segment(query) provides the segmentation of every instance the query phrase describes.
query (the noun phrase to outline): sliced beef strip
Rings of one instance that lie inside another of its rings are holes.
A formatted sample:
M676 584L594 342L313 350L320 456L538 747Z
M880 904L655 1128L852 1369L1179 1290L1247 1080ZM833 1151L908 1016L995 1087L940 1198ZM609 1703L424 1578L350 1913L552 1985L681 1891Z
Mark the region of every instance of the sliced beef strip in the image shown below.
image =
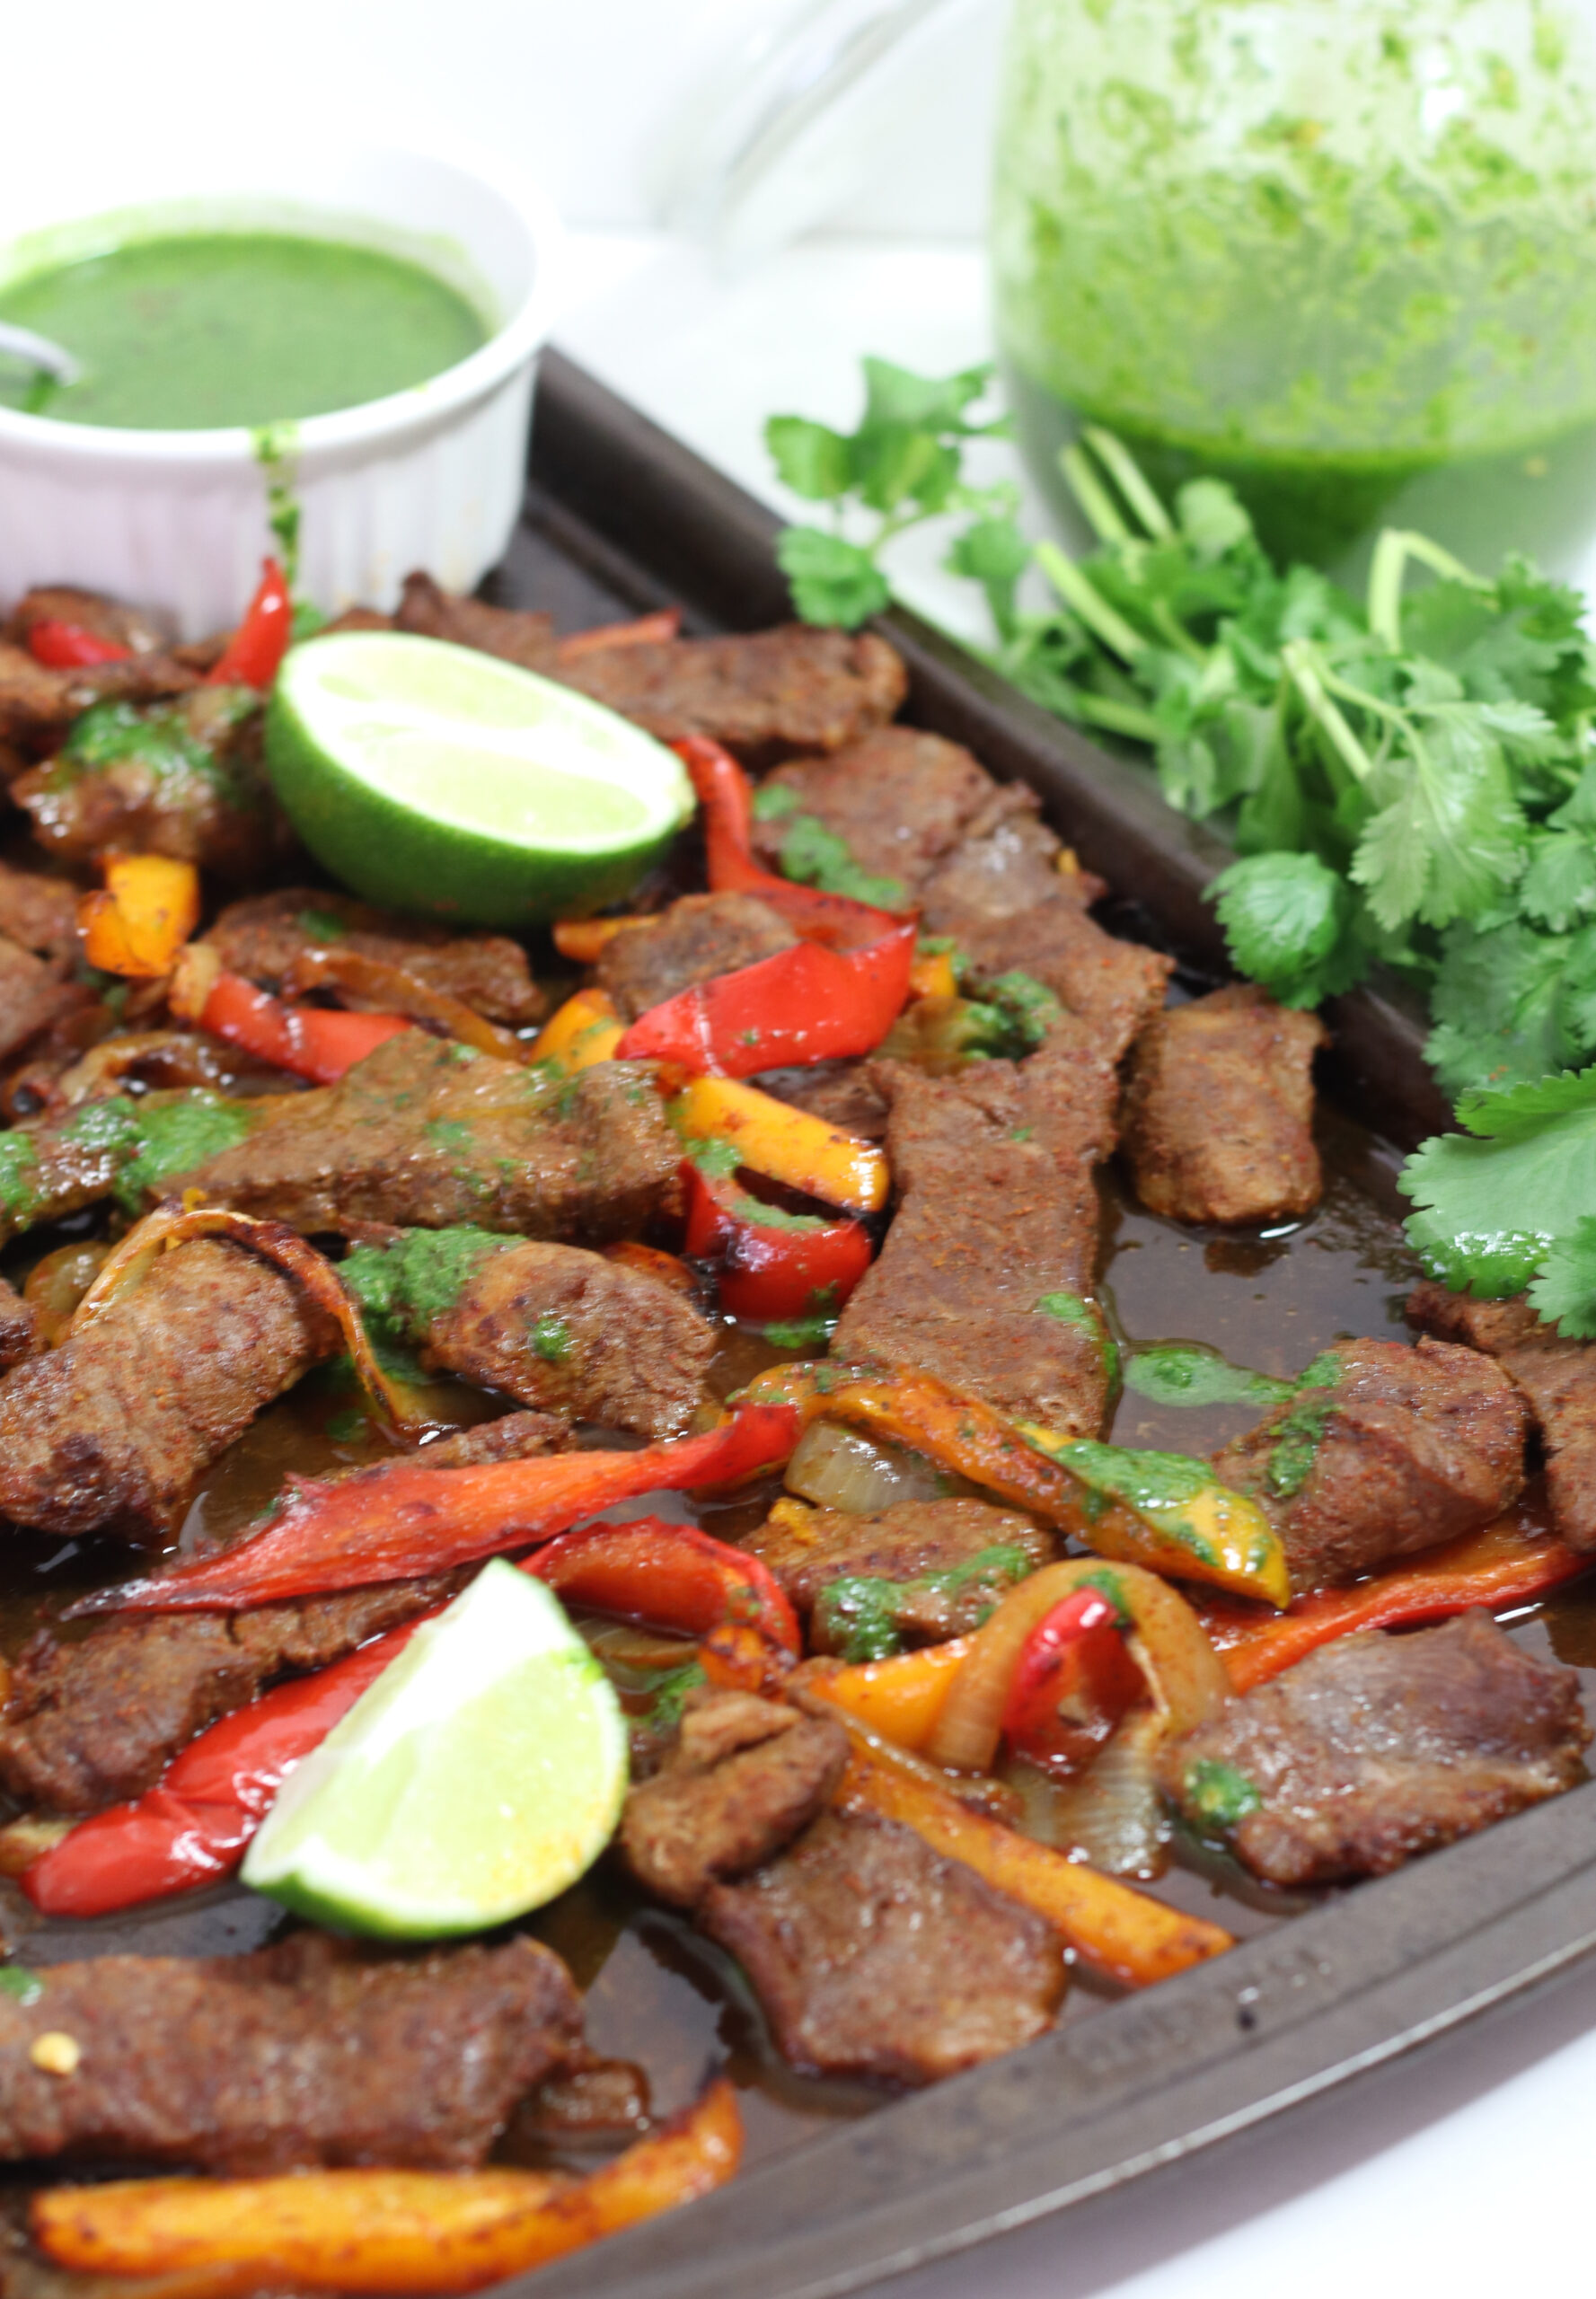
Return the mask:
M196 1102L188 1092L162 1090L134 1099L122 1094L93 1095L56 1120L32 1120L0 1133L0 1243L28 1228L61 1220L108 1196L138 1153L145 1136L141 1122ZM227 1107L243 1122L269 1122L271 1105L234 1102Z
M754 633L611 647L560 665L553 674L668 742L697 734L717 739L755 769L797 755L837 750L891 720L904 698L908 680L900 656L877 636L789 624Z
M1410 1323L1495 1358L1527 1398L1545 1449L1547 1492L1554 1531L1570 1546L1583 1552L1596 1551L1596 1345L1565 1338L1540 1321L1524 1296L1498 1301L1480 1301L1426 1280L1410 1295L1406 1313Z
M930 2083L1032 2040L1048 2028L1064 1993L1065 1971L1060 1937L1042 1918L995 1890L963 1864L936 1854L907 1826L870 1814L826 1813L783 1854L741 1881L713 1884L699 1908L700 1925L743 1965L786 2059L804 2072L916 2085Z
M75 984L64 981L58 965L41 959L0 933L0 1061L9 1059L81 999Z
M492 1948L474 1944L402 1957L366 1953L310 1932L249 1955L210 1958L109 1957L48 1967L34 2001L0 1996L0 2156L12 2160L60 2155L189 2165L231 2175L259 2175L315 2164L463 2169L481 2161L522 2094L575 2055L580 2041L581 2004L560 1958L524 1935ZM44 2033L69 2034L82 2050L76 2069L64 2077L34 2066L29 2048Z
M894 1584L891 1625L913 1644L944 1641L973 1629L1013 1583L1054 1558L1054 1536L1018 1512L969 1498L926 1502L904 1501L868 1515L816 1508L799 1522L790 1512L772 1519L742 1539L741 1545L761 1557L808 1624L808 1643L814 1652L835 1651L846 1627L846 1614L824 1599L838 1581L860 1579ZM981 1572L971 1567L994 1551L1004 1553Z
M501 609L469 596L445 593L428 575L417 571L405 577L401 602L392 620L392 628L487 652L542 675L555 675L559 644L551 618L544 613Z
M1314 1362L1307 1384L1251 1431L1213 1456L1222 1483L1257 1496L1283 1540L1297 1592L1350 1580L1399 1557L1480 1528L1512 1503L1522 1486L1528 1417L1523 1399L1498 1367L1479 1353L1425 1338L1415 1347L1373 1339L1338 1343Z
M655 1775L629 1791L618 1839L622 1859L644 1887L674 1905L694 1907L714 1881L743 1873L780 1849L826 1805L842 1779L850 1745L843 1727L831 1718L807 1716L784 1704L731 1690L690 1696L679 1741Z
M680 992L717 976L756 963L792 946L798 938L780 914L755 896L735 892L685 896L644 925L627 929L606 944L597 965L597 980L627 1022Z
M797 760L776 769L761 786L754 840L755 851L771 868L779 868L796 815L813 817L844 843L861 871L897 880L904 906L913 899L930 875L957 847L968 826L990 805L999 788L966 749L933 735L902 727L886 727L827 755Z
M34 836L47 853L69 862L86 864L109 850L159 854L189 861L227 878L250 877L288 844L288 833L272 798L261 760L261 710L235 687L204 687L174 701L145 707L117 735L114 753L78 756L70 745L13 783L11 797L30 816Z
M223 911L203 939L219 950L224 966L274 991L296 960L309 951L332 947L401 967L431 987L458 1000L491 1020L518 1027L540 1019L548 1003L532 978L525 952L507 936L453 932L434 924L373 908L348 896L323 889L292 887L236 902Z
M414 1327L424 1366L500 1392L524 1404L659 1440L685 1434L707 1394L705 1384L717 1343L715 1331L689 1299L641 1271L579 1248L529 1240L484 1255L452 1304Z
M198 1476L269 1402L337 1344L336 1328L285 1273L263 1257L222 1239L199 1238L159 1256L140 1283L57 1348L14 1368L0 1383L0 1513L13 1522L68 1537L99 1531L141 1542L163 1537Z
M1283 1009L1254 984L1233 984L1157 1016L1136 1042L1123 1115L1123 1141L1141 1201L1156 1213L1183 1221L1231 1224L1274 1221L1307 1214L1322 1194L1323 1171L1312 1137L1314 1053L1328 1038L1316 1015Z
M1569 1788L1583 1775L1582 1752L1592 1737L1580 1705L1577 1673L1528 1655L1481 1611L1440 1626L1398 1636L1373 1630L1336 1642L1246 1696L1162 1752L1160 1784L1205 1833L1222 1828L1247 1865L1270 1882L1291 1887L1384 1872Z
M277 1218L311 1235L361 1220L432 1228L463 1224L536 1238L597 1242L637 1235L654 1216L679 1211L681 1152L648 1069L622 1061L597 1065L564 1082L549 1080L542 1073L409 1030L389 1040L349 1070L338 1086L298 1095L251 1139L163 1185L172 1193L198 1186L209 1201Z
M840 1061L816 1064L808 1069L794 1067L761 1074L750 1082L772 1096L866 1140L879 1141L886 1134L889 1107L875 1079L874 1065L865 1061Z
M95 702L110 700L145 703L184 693L199 685L199 674L166 655L155 654L83 668L56 671L36 662L24 647L0 639L0 744L37 757L51 750L66 736L75 718Z
M1043 1051L1024 1063L979 1062L951 1079L930 1079L901 1064L878 1063L876 1072L892 1107L886 1142L899 1202L882 1252L848 1301L832 1343L835 1356L915 1367L974 1390L1001 1411L1040 1421L1073 1437L1098 1435L1107 1409L1113 1357L1098 1311L1089 1306L1098 1260L1099 1212L1094 1167L1112 1151L1117 1086L1112 1061L1067 1026L1054 1030Z
M42 958L66 959L75 958L78 948L76 910L80 890L71 880L17 868L0 861L0 936Z
M32 1307L4 1279L0 1277L0 1370L7 1370L32 1353L37 1343L37 1322Z

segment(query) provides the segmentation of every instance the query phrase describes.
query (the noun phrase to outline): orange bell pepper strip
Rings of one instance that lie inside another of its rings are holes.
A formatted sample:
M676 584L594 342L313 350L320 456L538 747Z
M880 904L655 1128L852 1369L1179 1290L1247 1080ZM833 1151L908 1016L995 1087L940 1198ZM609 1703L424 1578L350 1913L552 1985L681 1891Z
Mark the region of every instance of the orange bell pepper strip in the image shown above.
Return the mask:
M577 991L559 1008L533 1042L530 1059L534 1062L552 1062L562 1073L570 1074L614 1057L625 1028L608 994L594 987Z
M110 855L103 864L105 887L80 897L76 920L84 936L86 962L103 972L137 979L154 979L169 973L198 921L200 908L199 874L193 864L156 855Z
M974 1635L966 1635L877 1661L851 1664L818 1658L805 1666L805 1682L808 1691L838 1707L887 1741L918 1754L926 1748L950 1687L973 1644Z
M289 1597L419 1576L537 1544L622 1502L657 1492L736 1484L785 1462L797 1439L798 1416L786 1406L740 1407L708 1433L625 1452L582 1451L452 1468L428 1468L423 1456L385 1463L326 1483L291 1478L278 1514L251 1537L217 1555L198 1557L159 1574L79 1599L75 1615L127 1610L241 1609Z
M950 953L935 951L916 955L910 973L910 993L912 997L952 1000L958 995L957 975Z
M1253 1610L1211 1600L1200 1608L1202 1620L1236 1691L1243 1693L1292 1666L1325 1643L1364 1629L1399 1627L1448 1618L1477 1607L1493 1611L1531 1601L1587 1570L1593 1560L1552 1537L1527 1536L1515 1513L1507 1513L1477 1533L1439 1546L1411 1561L1349 1588L1323 1590L1295 1602L1284 1615L1262 1617Z
M826 1202L860 1214L877 1212L886 1205L890 1187L890 1170L879 1147L742 1082L722 1078L701 1077L692 1079L670 1105L668 1114L680 1134L692 1141L723 1141L736 1150L737 1164Z
M351 2169L244 2180L177 2177L54 2189L34 2197L29 2219L33 2241L56 2265L90 2275L147 2277L213 2268L220 2277L253 2268L253 2285L219 2279L216 2293L295 2286L418 2299L471 2291L516 2276L712 2191L733 2177L741 2161L744 2132L735 2092L721 2077L683 2115L582 2180L501 2166L461 2173ZM205 2286L196 2285L185 2299L203 2299Z
M876 1811L909 1826L935 1850L972 1868L990 1884L1047 1918L1082 1960L1120 1986L1148 1986L1227 1951L1235 1942L1221 1927L1182 1913L974 1811L941 1790L878 1760L854 1742L835 1801L843 1810Z
M621 916L554 921L551 930L555 947L561 956L577 964L587 965L595 964L604 950L617 935L628 929L654 922L647 916Z
M787 1595L761 1560L688 1525L648 1517L561 1536L540 1549L522 1568L572 1602L703 1637L725 1622L750 1627L795 1658L803 1649L798 1621Z

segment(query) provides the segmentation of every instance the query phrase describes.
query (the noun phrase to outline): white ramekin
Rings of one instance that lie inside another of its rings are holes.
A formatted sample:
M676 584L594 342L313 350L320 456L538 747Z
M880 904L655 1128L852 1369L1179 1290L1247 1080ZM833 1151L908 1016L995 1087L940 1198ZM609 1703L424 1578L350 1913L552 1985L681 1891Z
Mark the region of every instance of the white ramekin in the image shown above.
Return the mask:
M284 229L357 241L427 262L481 307L494 332L476 353L419 387L296 425L290 464L269 475L247 428L162 432L75 425L0 409L0 612L37 582L75 583L173 614L190 639L234 622L273 544L267 522L268 476L289 478L301 511L299 588L329 614L356 603L391 607L406 572L421 567L447 588L470 589L504 552L522 501L534 363L553 316L562 238L546 198L480 156L377 147L215 146L207 152L174 136L171 153L101 154L52 172L48 184L0 185L0 279L153 229Z

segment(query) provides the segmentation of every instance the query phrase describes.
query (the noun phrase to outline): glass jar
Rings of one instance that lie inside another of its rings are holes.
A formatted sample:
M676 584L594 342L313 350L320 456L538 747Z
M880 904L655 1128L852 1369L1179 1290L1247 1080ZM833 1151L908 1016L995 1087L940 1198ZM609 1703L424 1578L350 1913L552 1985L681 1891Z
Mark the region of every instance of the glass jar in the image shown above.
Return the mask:
M1518 548L1556 572L1573 571L1596 532L1596 47L1591 9L1527 0L1015 0L998 127L992 241L997 330L1027 462L1064 509L1057 454L1084 421L1117 432L1163 491L1201 470L1232 481L1277 558L1306 558L1350 577L1373 533L1386 524L1421 529L1483 569Z

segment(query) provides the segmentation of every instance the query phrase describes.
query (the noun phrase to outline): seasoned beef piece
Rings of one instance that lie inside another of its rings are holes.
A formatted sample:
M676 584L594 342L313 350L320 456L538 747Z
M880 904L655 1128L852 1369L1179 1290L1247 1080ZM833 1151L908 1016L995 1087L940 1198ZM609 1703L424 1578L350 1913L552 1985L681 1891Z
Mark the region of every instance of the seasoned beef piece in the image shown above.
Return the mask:
M1313 1107L1312 1059L1328 1036L1316 1015L1283 1009L1253 984L1233 984L1158 1016L1136 1042L1124 1112L1123 1136L1139 1197L1154 1212L1184 1221L1230 1224L1276 1220L1308 1213L1321 1195L1324 1178L1311 1132Z
M751 634L612 647L560 664L553 675L619 712L666 742L698 734L720 741L751 766L762 767L797 754L836 750L892 719L906 693L906 674L896 651L877 636L790 624Z
M389 1040L349 1070L338 1086L294 1097L263 1131L163 1186L198 1186L208 1200L285 1220L309 1235L361 1220L434 1228L463 1223L530 1237L599 1242L637 1234L653 1216L679 1210L681 1151L648 1070L629 1062L600 1064L566 1081L551 1081L542 1073L409 1030Z
M848 1753L847 1733L833 1718L805 1716L786 1704L733 1690L690 1696L679 1741L655 1775L629 1791L620 1828L619 1846L630 1871L646 1888L674 1905L694 1907L714 1881L741 1874L780 1850L824 1807L841 1781Z
M61 2155L185 2164L239 2176L322 2164L464 2168L481 2162L523 2092L573 2055L580 2040L581 2004L560 1958L522 1934L493 1949L474 1944L402 1957L370 1954L310 1932L249 1955L211 1958L110 1956L47 1968L32 2002L0 1996L0 2156L12 2160ZM45 2072L30 2059L30 2048L47 2032L70 2035L82 2055L71 2074Z
M565 1449L570 1434L568 1422L558 1414L525 1410L513 1412L456 1432L423 1447L419 1457L428 1468L474 1466L498 1461L531 1458L543 1453Z
M80 890L69 880L15 868L0 861L0 936L40 956L65 960L75 956L79 945L75 913Z
M6 1370L32 1353L37 1339L35 1314L29 1303L4 1279L0 1277L0 1370Z
M445 593L424 572L413 572L405 578L401 603L392 620L392 628L487 652L545 675L554 675L559 646L551 618L544 613L498 609L470 596Z
M1082 912L1107 891L1103 881L1070 866L1055 832L1040 819L1040 797L1025 783L992 786L983 804L962 827L961 838L922 885L924 916L959 917L966 921L1009 919L1062 900ZM951 925L927 926L928 932L955 932Z
M825 1814L786 1853L742 1881L712 1885L699 1910L701 1928L739 1960L757 1994L784 2057L805 2072L922 2085L1030 2041L1048 2028L1064 1992L1065 1972L1060 1937L1044 1919L989 1886L965 1865L934 1853L909 1827L869 1814Z
M1482 1528L1515 1500L1523 1482L1527 1415L1522 1399L1498 1368L1477 1352L1423 1338L1414 1349L1396 1342L1361 1340L1336 1344L1310 1365L1294 1396L1213 1457L1223 1484L1257 1496L1283 1542L1297 1592L1350 1580L1399 1557Z
M76 987L62 979L58 965L41 959L0 933L0 1061L8 1059L80 1000Z
M286 843L287 833L270 794L261 760L260 699L239 686L205 686L176 701L154 705L108 704L75 724L62 749L12 785L12 797L31 816L34 835L47 852L73 862L89 862L108 850L160 853L235 878L255 875Z
M163 1537L198 1475L273 1399L337 1344L335 1327L284 1273L258 1255L219 1239L199 1238L159 1256L140 1283L50 1352L18 1366L0 1382L0 1514L16 1523L66 1536L101 1530L139 1542Z
M24 647L0 640L0 743L39 756L64 739L81 713L97 702L108 700L139 703L185 693L199 685L198 674L164 654L145 654L128 660L67 670L55 670L37 663Z
M893 906L907 906L936 868L957 847L968 826L994 797L999 788L966 749L939 737L906 727L886 727L824 756L796 760L777 769L760 787L754 841L755 850L770 868L778 869L797 821L806 816L842 841L860 871L896 881L896 894L881 896Z
M636 2064L622 2060L593 2057L580 2060L546 2079L522 2102L514 2118L512 2138L523 2136L535 2144L577 2148L592 2142L613 2144L619 2138L641 2136L650 2121L651 2096L648 2073Z
M792 946L798 938L779 913L754 896L734 892L684 896L645 925L628 929L607 944L598 962L597 979L627 1022L677 993L719 975L748 966Z
M23 595L13 610L4 631L6 639L23 646L36 624L51 621L67 622L100 639L128 647L136 656L162 654L169 641L172 632L142 609L124 605L100 594L68 586L37 586Z
M793 1067L761 1074L750 1082L777 1099L820 1117L844 1131L870 1141L880 1141L887 1132L888 1106L875 1079L874 1065L868 1061L843 1061L818 1063L810 1068Z
M1524 1297L1484 1302L1426 1280L1410 1296L1406 1312L1409 1322L1495 1358L1527 1398L1545 1449L1547 1491L1554 1530L1565 1543L1581 1551L1596 1551L1596 1345L1560 1336L1552 1326L1542 1324Z
M1054 1029L1043 1051L1024 1063L977 1062L953 1079L930 1079L900 1064L878 1063L876 1074L892 1106L886 1141L899 1202L884 1248L846 1306L832 1343L836 1356L915 1367L974 1390L1001 1411L1039 1420L1072 1437L1098 1435L1107 1409L1114 1356L1098 1311L1089 1305L1097 1264L1099 1220L1094 1167L1113 1150L1116 1082L1112 1062L1064 1028Z
M1225 1832L1247 1865L1266 1881L1291 1887L1392 1870L1411 1856L1452 1841L1572 1786L1582 1775L1581 1753L1592 1737L1580 1706L1577 1674L1526 1654L1481 1611L1441 1626L1398 1636L1373 1630L1334 1643L1224 1708L1218 1716L1166 1748L1160 1760L1160 1784L1204 1833Z
M31 1121L0 1133L0 1242L32 1226L61 1219L119 1191L126 1211L136 1211L142 1185L155 1190L174 1158L191 1155L198 1145L237 1141L272 1121L283 1105L274 1099L229 1100L210 1091L162 1090L138 1097L111 1093L84 1099L56 1122ZM112 1040L95 1051L79 1069L84 1070L119 1042Z
M974 1628L1012 1585L1054 1557L1054 1536L1024 1515L971 1498L926 1502L904 1501L869 1515L826 1509L811 1510L799 1520L790 1505L743 1539L741 1545L763 1559L807 1623L810 1649L820 1652L847 1651L864 1613L911 1643L939 1643ZM846 1585L861 1581L870 1584L869 1596Z
M541 1018L547 1001L532 979L525 953L517 943L498 935L452 933L441 927L376 909L339 893L295 887L237 902L223 911L204 939L219 950L224 966L274 991L296 959L315 948L336 948L401 967L432 988L457 999L491 1020L519 1027Z
M351 632L390 630L397 627L394 618L365 605L355 605L346 609L312 635L317 639Z

